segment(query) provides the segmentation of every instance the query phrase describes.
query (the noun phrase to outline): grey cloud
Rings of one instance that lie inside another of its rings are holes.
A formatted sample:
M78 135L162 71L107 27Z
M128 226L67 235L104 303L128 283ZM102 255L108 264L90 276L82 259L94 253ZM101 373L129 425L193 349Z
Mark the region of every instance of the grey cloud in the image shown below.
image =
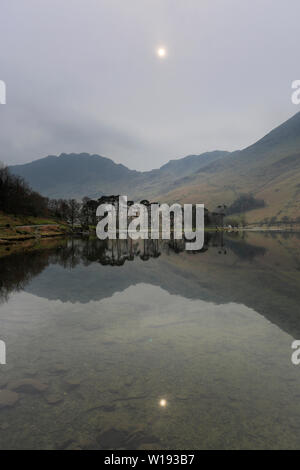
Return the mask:
M297 61L300 3L295 0L240 0L78 0L28 0L24 2L13 0L2 0L1 4L0 57L0 78L7 83L7 105L0 105L0 159L10 164L25 162L49 154L58 154L62 152L91 152L105 155L132 168L147 169L159 166L171 158L217 149L234 150L248 145L299 110L290 100L292 80L300 79ZM154 50L161 44L166 46L168 54L165 60L158 60Z

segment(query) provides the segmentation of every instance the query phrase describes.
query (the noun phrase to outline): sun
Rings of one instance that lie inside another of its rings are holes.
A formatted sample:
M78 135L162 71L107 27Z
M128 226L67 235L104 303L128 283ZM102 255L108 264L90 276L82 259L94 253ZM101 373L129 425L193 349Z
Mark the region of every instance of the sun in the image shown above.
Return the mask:
M162 58L166 57L166 49L164 47L160 47L157 49L157 53L158 57Z
M167 406L167 400L163 398L164 399L160 399L159 404L159 406L164 408L165 407Z

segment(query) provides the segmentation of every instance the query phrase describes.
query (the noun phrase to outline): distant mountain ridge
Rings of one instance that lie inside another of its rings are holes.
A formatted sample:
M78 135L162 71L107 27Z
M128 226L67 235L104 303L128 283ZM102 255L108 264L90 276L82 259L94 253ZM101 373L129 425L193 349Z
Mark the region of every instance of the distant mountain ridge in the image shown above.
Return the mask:
M35 189L45 196L54 197L71 197L78 198L82 197L90 192L89 187L104 184L104 191L112 185L124 182L136 176L138 172L130 170L122 164L117 164L108 158L85 153L77 154L68 154L62 153L59 157L55 156L49 156L23 165L11 166L10 170L14 173L22 177Z
M81 198L85 196L98 197L104 194L123 193L131 197L144 196L145 192L152 193L155 187L158 193L164 188L171 191L174 187L174 182L178 179L192 174L210 161L216 161L229 153L227 152L218 151L197 155L193 155L177 160L172 160L159 169L146 172L140 172L132 170L121 164L117 164L110 159L99 155L91 155L87 153L75 154L62 154L58 156L50 156L25 164L10 167L11 172L22 177L36 190L46 196L54 198Z
M134 171L121 164L116 164L110 159L98 155L80 154L62 154L58 157L50 156L22 165L11 166L10 170L23 178L35 189L45 196L60 198L75 198L80 199L85 196L96 198L104 194L125 194L136 200L146 198L169 202L202 202L210 208L220 203L231 204L241 193L250 192L257 197L264 199L266 203L265 207L248 212L247 219L251 222L260 222L265 219L280 220L284 217L295 220L300 217L300 112L273 130L254 144L242 150L233 152L219 151L209 152L198 155L192 155L176 160L171 160L160 168L145 172Z

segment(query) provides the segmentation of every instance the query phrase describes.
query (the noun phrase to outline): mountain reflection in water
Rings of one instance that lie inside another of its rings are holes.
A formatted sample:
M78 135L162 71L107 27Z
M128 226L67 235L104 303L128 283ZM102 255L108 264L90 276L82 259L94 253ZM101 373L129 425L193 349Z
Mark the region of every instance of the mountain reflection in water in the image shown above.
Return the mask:
M292 339L300 339L299 301L300 259L299 238L298 234L252 233L247 234L206 233L204 248L199 252L185 252L183 241L125 240L104 241L87 239L55 240L48 249L45 241L31 251L8 255L0 259L0 336L7 344L7 366L0 366L0 389L18 394L16 404L2 406L0 393L0 448L103 448L107 449L166 448L297 448L300 444L300 409L298 402L300 371L290 361Z

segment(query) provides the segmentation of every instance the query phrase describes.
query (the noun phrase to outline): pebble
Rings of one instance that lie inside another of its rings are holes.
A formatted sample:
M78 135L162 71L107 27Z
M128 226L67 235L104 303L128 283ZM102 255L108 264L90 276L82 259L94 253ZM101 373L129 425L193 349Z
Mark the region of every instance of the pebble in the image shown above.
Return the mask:
M11 407L15 405L17 403L19 399L19 395L16 393L12 391L8 390L0 390L0 408Z

